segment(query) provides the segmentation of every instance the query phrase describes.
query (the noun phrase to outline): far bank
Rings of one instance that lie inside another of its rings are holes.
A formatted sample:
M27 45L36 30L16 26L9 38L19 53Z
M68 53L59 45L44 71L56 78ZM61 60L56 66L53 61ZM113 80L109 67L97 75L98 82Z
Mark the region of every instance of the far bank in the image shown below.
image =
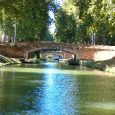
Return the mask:
M106 72L110 72L115 74L115 57L109 60L101 61L84 61L83 60L82 65L85 66L95 69L98 69Z

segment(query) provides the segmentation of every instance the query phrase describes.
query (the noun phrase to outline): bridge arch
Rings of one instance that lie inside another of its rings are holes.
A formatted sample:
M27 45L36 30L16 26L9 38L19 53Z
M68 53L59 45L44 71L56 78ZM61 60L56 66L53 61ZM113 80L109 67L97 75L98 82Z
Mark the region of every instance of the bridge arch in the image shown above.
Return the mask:
M37 52L38 50L39 53L43 52L47 52L50 51L48 52L53 51L60 51L68 53L73 55L73 58L76 59L76 55L72 50L59 48L50 48L43 47L39 48L31 49L25 52L25 58L29 58L29 54L32 53Z

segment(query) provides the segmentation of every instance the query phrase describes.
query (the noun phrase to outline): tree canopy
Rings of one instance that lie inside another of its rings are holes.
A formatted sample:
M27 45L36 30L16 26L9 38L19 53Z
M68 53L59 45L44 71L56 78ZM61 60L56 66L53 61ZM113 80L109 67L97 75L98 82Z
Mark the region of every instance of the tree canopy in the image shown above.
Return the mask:
M52 20L53 19L49 18L48 12L49 10L54 12L55 16L55 26L56 24L55 40L60 42L77 43L84 44L88 44L92 42L92 37L95 43L98 44L104 44L115 45L115 4L114 0L65 0L62 6L60 8L59 4L55 4L54 0L10 0L10 2L7 0L0 0L0 35L4 34L11 38L12 37L14 36L14 25L16 25L16 36L18 41L29 40L46 40L46 36L48 39L52 40L52 36L51 36L49 31L48 30L48 24L52 24Z
M26 40L26 39L30 40L34 39L35 40L44 40L45 34L47 30L48 20L48 8L50 1L51 0L10 0L10 3L9 0L0 0L0 30L3 31L7 35L11 37L13 36L14 29L13 25L16 24L17 30L17 39L20 40Z
M91 43L92 36L95 37L95 42L98 44L115 44L115 2L112 0L65 0L65 1L62 7L57 11L56 16L56 22L55 20L56 26L56 31L55 36L58 41L68 42L88 44L89 43Z

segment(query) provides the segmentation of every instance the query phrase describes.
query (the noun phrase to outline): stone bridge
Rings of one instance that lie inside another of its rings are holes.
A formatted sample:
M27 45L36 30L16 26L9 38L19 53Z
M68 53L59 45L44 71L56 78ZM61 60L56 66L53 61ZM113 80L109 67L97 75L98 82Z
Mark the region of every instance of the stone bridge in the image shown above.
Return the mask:
M35 41L33 42L24 42L8 43L1 43L0 46L0 54L10 57L19 58L28 58L29 54L30 53L38 51L47 50L60 50L73 54L75 57L76 58L80 60L91 60L98 61L110 59L115 57L115 46L109 46L97 45L91 46L93 45L79 45L75 44L63 43L49 42Z

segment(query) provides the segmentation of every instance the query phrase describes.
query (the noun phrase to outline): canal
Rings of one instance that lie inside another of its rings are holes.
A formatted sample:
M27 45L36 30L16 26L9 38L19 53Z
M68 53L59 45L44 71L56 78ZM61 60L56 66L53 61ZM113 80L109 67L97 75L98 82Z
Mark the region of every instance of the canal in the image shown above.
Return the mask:
M27 64L19 66L0 67L0 115L115 115L115 78L113 75L107 74L97 70L91 70L87 68L66 65L54 63L50 63L46 62L48 63L34 64Z

